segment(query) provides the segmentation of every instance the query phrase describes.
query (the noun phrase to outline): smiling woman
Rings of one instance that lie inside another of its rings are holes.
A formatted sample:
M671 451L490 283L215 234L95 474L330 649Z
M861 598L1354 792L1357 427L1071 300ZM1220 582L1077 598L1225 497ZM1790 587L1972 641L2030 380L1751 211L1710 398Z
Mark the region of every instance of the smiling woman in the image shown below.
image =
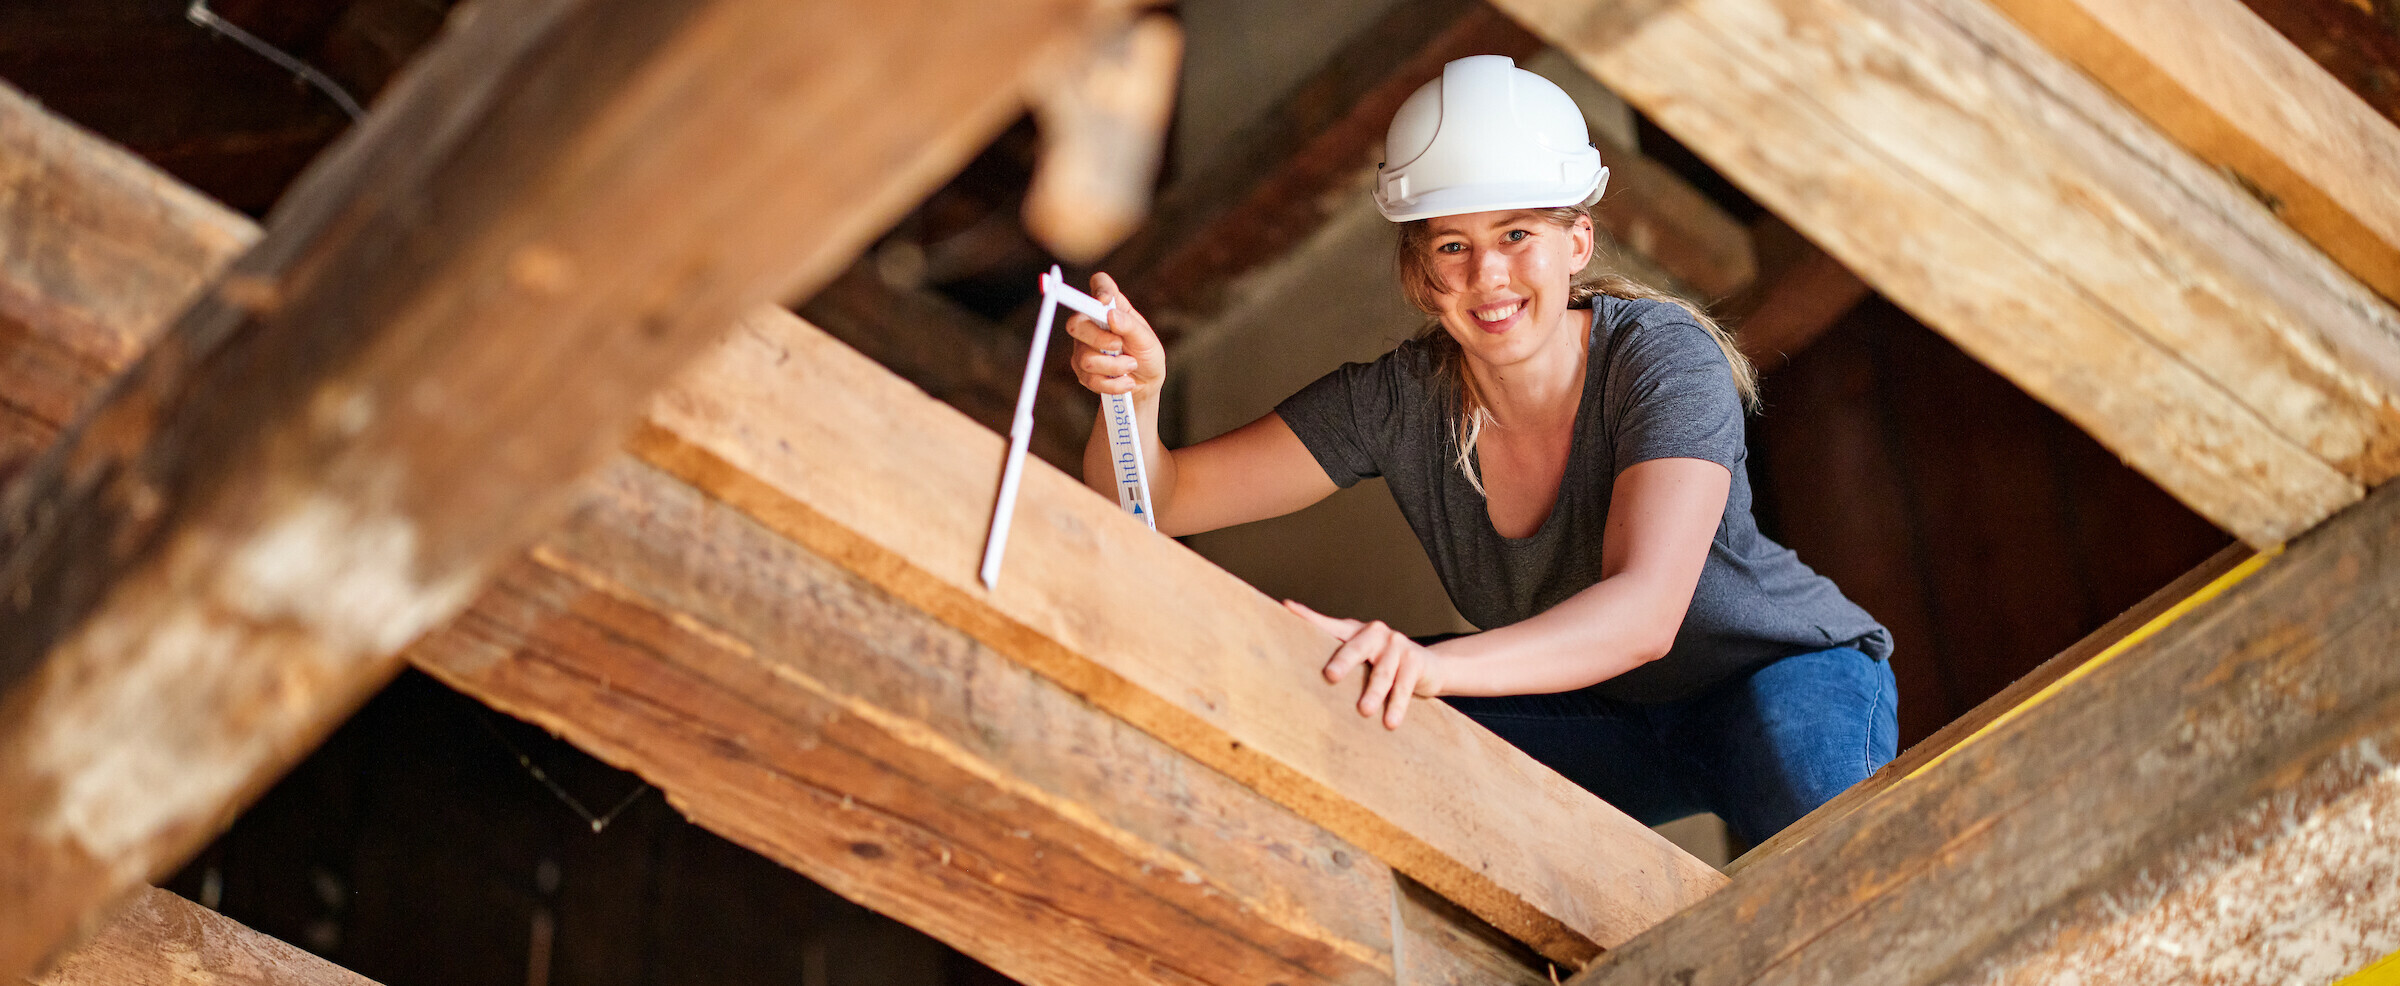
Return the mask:
M1269 415L1215 439L1170 452L1155 436L1166 359L1155 332L1107 275L1094 276L1094 294L1117 305L1105 326L1079 315L1069 321L1078 378L1100 394L1131 394L1140 413L1159 529L1175 536L1282 515L1367 477L1382 476L1461 614L1483 632L1416 642L1382 623L1330 617L1286 603L1343 641L1321 672L1336 687L1364 668L1357 709L1399 729L1412 699L1439 697L1646 824L1714 810L1746 841L1760 842L1890 759L1898 738L1888 631L1755 526L1745 459L1744 416L1756 403L1754 375L1725 332L1703 313L1614 274L1580 280L1595 251L1590 213L1608 178L1570 98L1499 55L1458 59L1402 105L1388 133L1375 201L1400 228L1401 289L1433 322L1415 338L1373 362L1346 365L1294 394ZM1112 490L1104 425L1096 425L1086 453L1086 481Z

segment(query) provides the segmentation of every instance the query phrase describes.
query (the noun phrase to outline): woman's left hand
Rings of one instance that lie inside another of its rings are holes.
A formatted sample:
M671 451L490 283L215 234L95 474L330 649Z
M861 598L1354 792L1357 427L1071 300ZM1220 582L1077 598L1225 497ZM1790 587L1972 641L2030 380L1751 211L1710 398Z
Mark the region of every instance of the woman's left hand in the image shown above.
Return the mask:
M1363 716L1381 716L1386 729L1395 729L1402 725L1411 697L1433 698L1441 695L1442 657L1380 621L1369 622L1325 616L1295 601L1285 600L1283 605L1342 642L1322 670L1328 683L1337 683L1362 662L1371 667L1356 709Z

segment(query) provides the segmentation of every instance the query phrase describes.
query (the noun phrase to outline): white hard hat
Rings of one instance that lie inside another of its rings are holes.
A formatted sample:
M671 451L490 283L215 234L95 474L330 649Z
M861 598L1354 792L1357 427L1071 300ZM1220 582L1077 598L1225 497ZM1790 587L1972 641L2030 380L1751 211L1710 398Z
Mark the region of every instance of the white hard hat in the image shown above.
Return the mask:
M1598 200L1609 178L1576 104L1560 87L1498 55L1477 55L1448 62L1441 77L1425 83L1400 106L1387 132L1384 163L1379 165L1374 198L1383 216L1395 222L1494 210L1588 205Z

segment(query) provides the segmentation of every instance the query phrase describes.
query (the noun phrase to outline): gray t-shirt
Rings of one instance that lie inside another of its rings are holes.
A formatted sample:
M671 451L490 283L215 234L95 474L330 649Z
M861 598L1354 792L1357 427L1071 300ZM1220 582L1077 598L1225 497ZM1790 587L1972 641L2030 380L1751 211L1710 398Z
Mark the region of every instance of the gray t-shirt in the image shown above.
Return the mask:
M1616 474L1639 462L1676 456L1703 459L1725 465L1733 477L1725 510L1684 622L1668 655L1594 687L1608 697L1641 702L1673 701L1777 658L1849 643L1880 661L1893 649L1888 631L1790 551L1760 534L1751 513L1752 495L1745 464L1744 413L1724 356L1705 330L1674 304L1603 296L1595 299L1590 361L1566 470L1552 513L1531 537L1503 538L1491 525L1484 501L1454 465L1450 396L1436 376L1430 349L1412 340L1373 362L1346 364L1285 400L1276 410L1339 486L1382 475L1461 614L1481 629L1509 625L1542 612L1600 580L1605 524Z

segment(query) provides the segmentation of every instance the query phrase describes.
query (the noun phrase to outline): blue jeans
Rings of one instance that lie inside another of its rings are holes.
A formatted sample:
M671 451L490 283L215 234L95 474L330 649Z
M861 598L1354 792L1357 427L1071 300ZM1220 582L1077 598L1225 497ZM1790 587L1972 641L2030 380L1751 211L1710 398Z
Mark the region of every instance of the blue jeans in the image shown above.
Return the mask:
M1645 824L1656 825L1703 811L1714 811L1745 842L1756 845L1890 761L1897 751L1896 687L1890 667L1848 646L1782 658L1685 700L1645 705L1605 698L1588 689L1549 695L1445 698L1449 703L1536 759Z

